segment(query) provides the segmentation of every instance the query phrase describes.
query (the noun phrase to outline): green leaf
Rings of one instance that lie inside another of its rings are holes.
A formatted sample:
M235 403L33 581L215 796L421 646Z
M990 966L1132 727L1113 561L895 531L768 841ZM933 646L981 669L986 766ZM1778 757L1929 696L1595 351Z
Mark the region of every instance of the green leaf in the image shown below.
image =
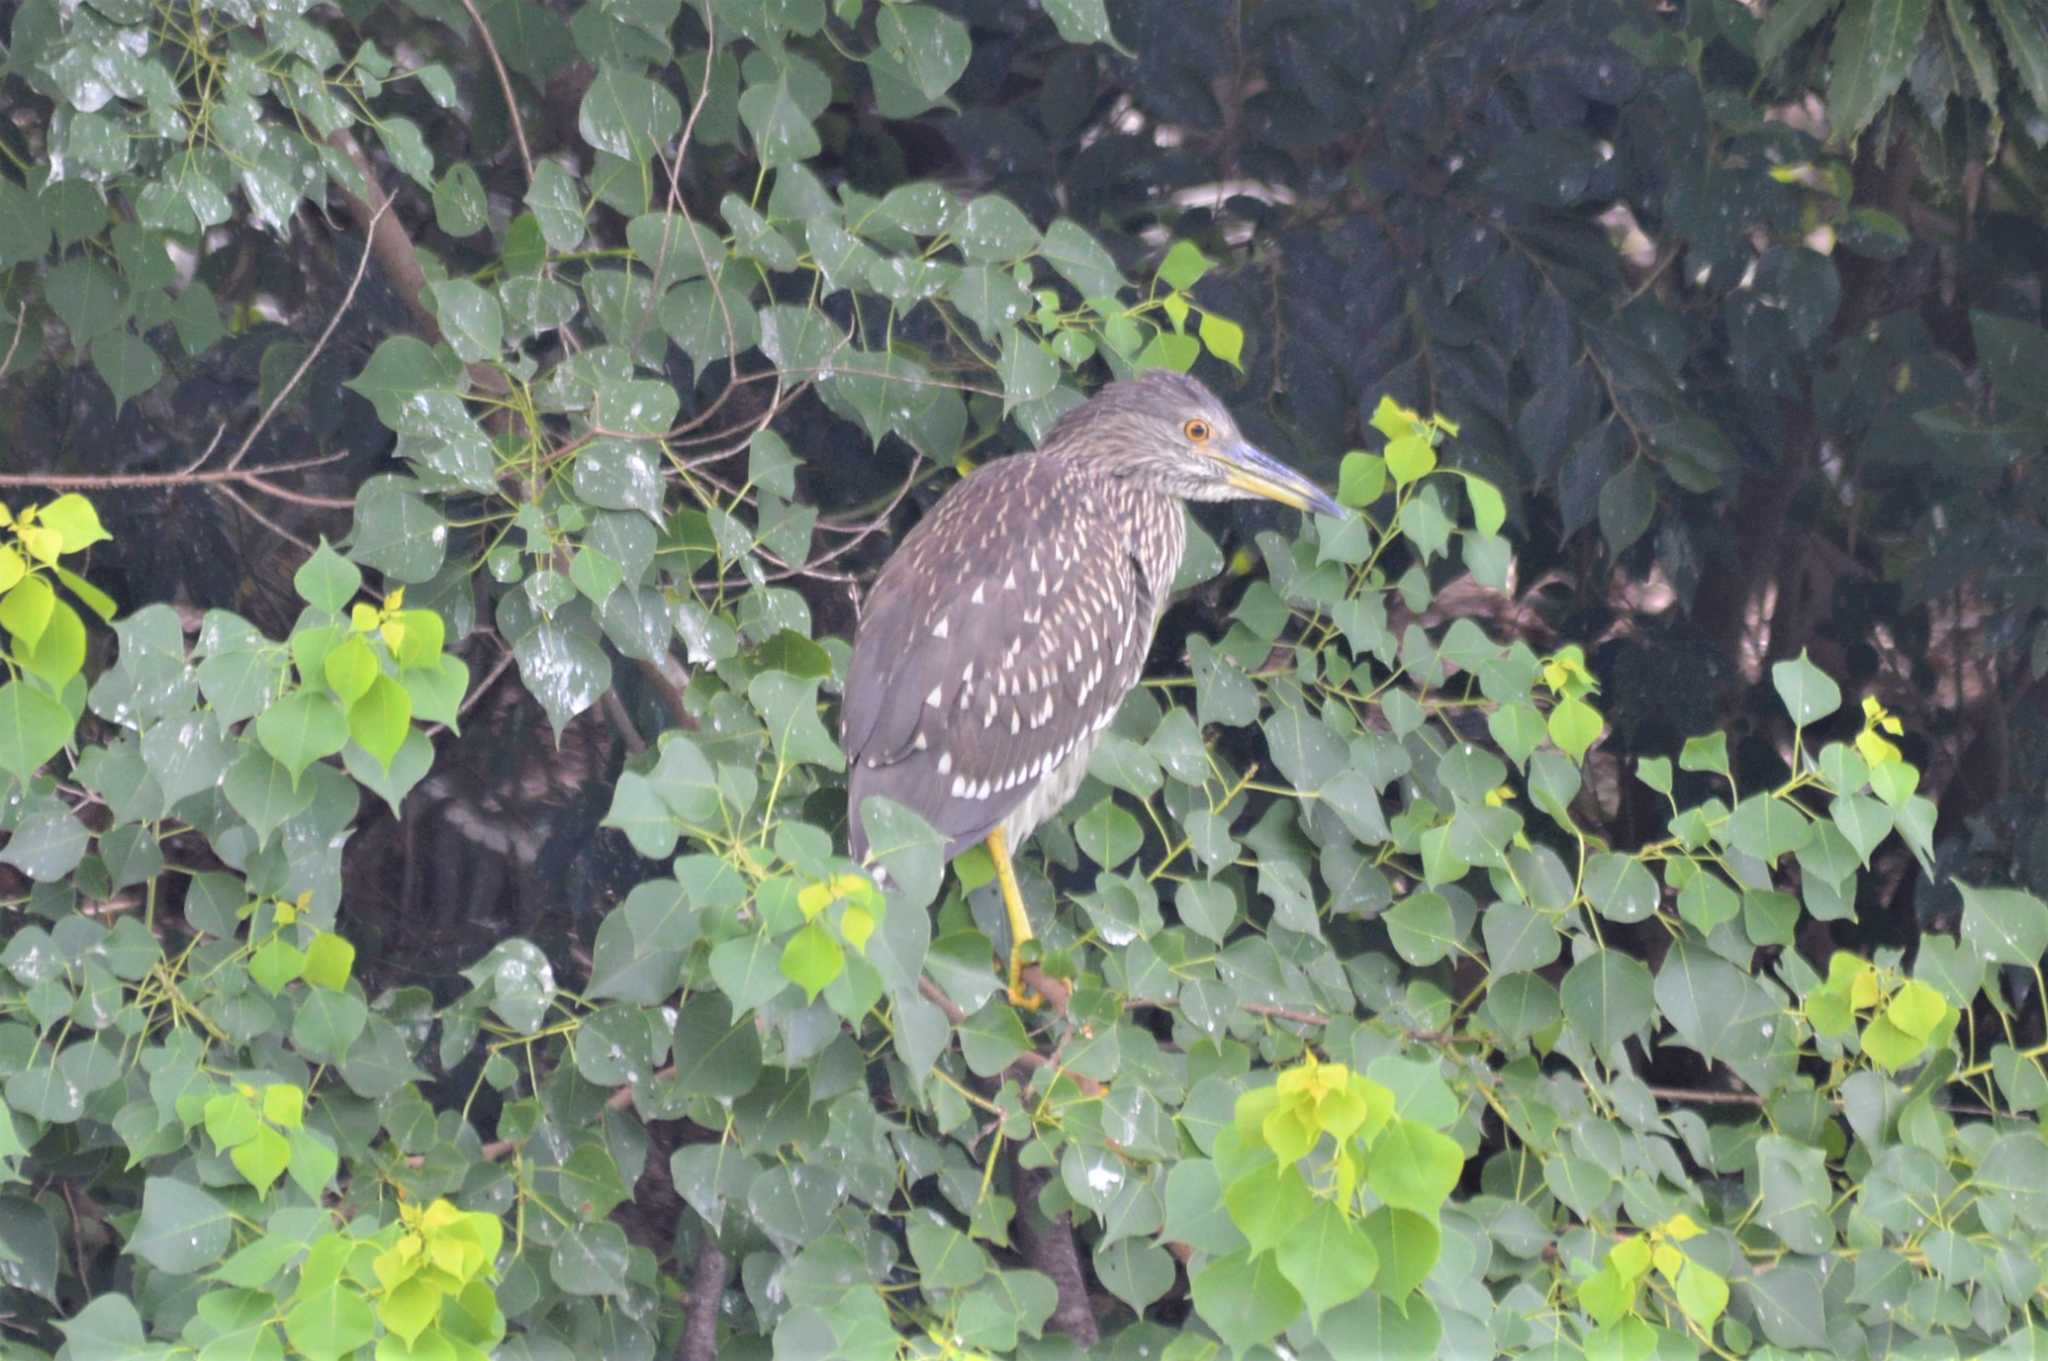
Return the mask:
M1116 47L1116 40L1112 32L1104 0L1045 0L1044 8L1062 38L1069 43L1080 44L1100 42Z
M804 990L807 1001L811 1001L845 970L844 952L837 939L823 926L814 922L797 931L784 946L779 963L780 974Z
M1639 962L1612 949L1600 949L1585 956L1567 973L1559 990L1566 1019L1595 1050L1605 1053L1621 1040L1647 1026L1653 1014L1652 981L1647 969Z
M637 164L668 144L682 128L682 112L674 94L649 79L602 62L584 97L578 115L578 130L586 142L597 149ZM544 232L548 222L542 218Z
M1191 288L1214 267L1214 262L1191 241L1181 240L1173 243L1157 268L1156 277L1174 290L1185 291Z
M2048 395L2035 380L2048 362L2048 332L2034 323L1975 309L1970 314L1971 334L1978 358L2001 400L2036 409L2048 403Z
M1743 900L1714 871L1702 870L1692 875L1678 895L1677 905L1680 916L1704 935L1711 933L1721 923L1734 920L1742 912Z
M1127 1236L1107 1245L1098 1244L1093 1256L1097 1277L1110 1292L1141 1315L1148 1306L1165 1295L1177 1278L1176 1264L1171 1254L1157 1243Z
M1239 905L1236 893L1226 884L1214 881L1191 880L1179 884L1175 890L1174 902L1182 924L1219 945L1224 941L1238 917Z
M86 639L83 621L69 604L59 599L53 599L39 636L33 644L17 644L15 657L23 669L43 680L53 688L60 689L81 671L85 659ZM40 583L40 576L23 581L13 594L17 594L32 581Z
M1986 961L2030 969L2037 966L2048 949L2048 906L2032 894L2016 889L1980 889L1959 879L1955 881L1963 899L1961 938L1966 951Z
M818 696L821 680L817 677L802 678L780 671L769 671L755 677L747 686L747 697L766 724L771 750L777 762L787 765L809 764L835 772L845 770L845 755L822 723Z
M575 1296L623 1295L626 1291L629 1248L623 1229L610 1221L591 1224L578 1224L567 1230L556 1242L549 1260L549 1278L566 1294Z
M1757 1141L1756 1152L1760 1198L1759 1220L1796 1253L1815 1254L1828 1250L1836 1238L1830 1212L1833 1196L1822 1150L1776 1135L1766 1135Z
M1805 727L1835 712L1840 707L1841 695L1839 687L1827 674L1812 664L1803 650L1798 659L1776 663L1772 669L1773 685L1796 726Z
M340 705L327 696L303 690L276 703L256 719L256 735L263 748L288 770L295 786L308 765L341 750L349 739L348 719Z
M1114 298L1126 285L1114 260L1086 230L1067 218L1058 218L1044 233L1040 251L1047 261L1079 291L1083 298Z
M1838 5L1841 0L1783 0L1770 8L1756 34L1756 58L1760 65L1768 66L1776 63L1792 45Z
M2048 25L2044 25L2039 7L2022 0L1990 0L1990 7L2013 64L2037 110L2048 114Z
M1383 1205L1362 1221L1362 1227L1373 1244L1378 1268L1373 1287L1381 1297L1398 1303L1405 1300L1428 1277L1439 1256L1441 1235L1433 1219L1406 1209Z
M963 255L971 261L1005 263L1021 258L1037 248L1041 236L1028 217L1008 199L996 194L984 194L970 201L956 232Z
M899 893L908 909L920 910L936 896L944 872L946 840L915 812L884 797L874 796L865 800L860 811L868 837L871 855L887 872L893 906Z
M71 740L74 724L72 714L62 704L41 690L19 680L0 684L0 768L24 782Z
M351 705L367 691L381 670L378 657L361 635L351 634L326 652L321 662L321 671L328 687L344 706Z
M101 523L94 507L86 497L77 493L66 493L41 506L38 513L38 521L43 527L57 531L61 539L61 551L66 554L80 552L94 544L111 538Z
M314 987L338 991L346 986L350 978L355 957L355 948L349 941L333 932L321 930L308 947L303 975Z
M75 1357L102 1357L117 1361L153 1354L146 1345L141 1320L132 1301L125 1294L110 1292L97 1295L68 1320L54 1320L54 1325L67 1338L69 1354Z
M1223 1204L1254 1255L1268 1254L1303 1226L1313 1212L1317 1201L1299 1171L1291 1164L1266 1162L1237 1177L1224 1189Z
M730 1004L735 1018L756 1009L788 985L781 966L782 951L776 949L767 931L756 932L721 943L712 951L709 961L712 977Z
M950 15L929 6L914 4L883 5L877 23L877 36L883 50L903 66L913 84L927 100L936 101L955 83L965 69L972 49L968 27ZM798 159L807 159L815 150Z
M1408 487L1435 469L1438 460L1434 447L1426 436L1418 433L1409 433L1390 440L1383 455L1387 469L1398 488Z
M913 1259L918 1267L920 1289L964 1289L988 1274L991 1268L987 1254L964 1234L944 1223L921 1220L911 1224L906 1234Z
M1475 474L1466 471L1464 477L1468 500L1472 509L1475 527L1481 535L1497 535L1505 524L1506 508L1502 494L1494 485Z
M50 268L42 292L51 309L69 330L73 345L82 348L123 324L128 311L119 280L102 264L86 257L77 257Z
M1358 1297L1371 1287L1379 1268L1377 1249L1362 1222L1340 1211L1332 1202L1318 1199L1308 1221L1279 1245L1275 1260L1281 1272L1300 1296L1309 1314L1311 1326L1319 1326L1322 1317L1328 1310Z
M480 962L461 971L479 990L486 992L492 1012L514 1030L527 1035L540 1028L557 993L552 966L536 946L521 938L500 941Z
M1829 120L1836 135L1853 140L1875 118L1885 102L1902 85L1927 25L1932 0L1849 0L1837 22L1831 48L1828 93Z
M361 588L361 572L355 565L336 553L323 538L314 553L294 574L293 585L300 598L318 610L337 615L343 612ZM365 380L377 368L378 358L373 357L371 368L365 370ZM379 348L378 357L385 355L384 347Z
M1686 739L1679 758L1679 766L1682 771L1716 773L1730 779L1730 769L1727 756L1727 733L1718 731Z
M1198 329L1200 341L1210 354L1236 368L1242 369L1241 358L1245 331L1239 324L1206 310L1202 314Z
M1005 335L996 375L1003 386L1005 413L1017 406L1044 398L1058 386L1058 363L1021 329L1011 329Z
M305 962L304 953L278 935L273 935L256 950L248 965L250 977L274 997L282 993L285 987L302 975Z
M1074 819L1073 827L1076 843L1088 857L1105 870L1116 869L1138 852L1143 842L1143 833L1136 817L1120 806L1114 796L1106 794Z
M1773 866L1781 856L1798 851L1809 843L1813 834L1813 824L1809 816L1792 800L1759 793L1743 800L1736 806L1724 832L1729 843L1739 850Z
M245 621L225 611L212 610L204 618L196 651L200 658L196 674L206 701L222 724L231 724L258 715L280 689L285 676L286 659L283 651Z
M1610 1261L1578 1284L1576 1295L1580 1305L1593 1320L1604 1329L1612 1326L1626 1315L1634 1305L1638 1287L1637 1280L1623 1278Z
M284 1135L267 1125L259 1128L251 1139L234 1147L230 1152L230 1160L247 1181L261 1193L266 1192L283 1173L291 1155L290 1145Z
M1480 919L1487 960L1496 977L1542 968L1556 959L1561 952L1562 938L1550 918L1519 903L1503 901L1490 905Z
M1340 466L1338 499L1344 505L1355 508L1369 507L1383 494L1387 479L1386 461L1379 455L1357 450L1346 452Z
M1457 1142L1417 1121L1398 1117L1391 1120L1371 1146L1367 1164L1367 1182L1384 1203L1433 1220L1461 1175L1465 1159Z
M433 186L432 197L437 227L448 236L458 239L480 233L490 223L482 184L474 168L466 163L458 161L452 165ZM496 348L476 350L474 335L458 338L452 334L448 337L458 354L466 359L480 359L488 355L495 356ZM447 330L447 320L444 314L443 327Z
M387 770L411 731L411 699L406 689L391 677L379 674L364 694L349 707L347 718L349 736Z
M434 285L431 290L440 325L456 355L468 364L496 358L503 343L504 317L497 297L469 280L453 280Z
M1993 1072L2008 1103L2014 1111L2035 1111L2048 1104L2048 1078L2039 1059L2025 1056L2006 1043L1993 1047L1991 1056Z
M1674 1292L1682 1311L1700 1329L1707 1332L1724 1312L1729 1299L1729 1287L1725 1277L1698 1262L1687 1260L1680 1270L1674 1285Z
M1632 460L1603 482L1598 493L1597 510L1600 529L1611 555L1619 555L1633 545L1648 528L1657 508L1655 478L1647 463L1638 459Z
M574 178L559 162L545 158L538 162L524 202L532 210L547 245L555 251L570 251L580 244L586 231L583 197ZM600 128L601 135L611 136L618 130L613 125L607 124Z
M1160 331L1155 333L1138 356L1134 365L1140 369L1163 369L1183 373L1188 372L1200 357L1201 345L1196 338L1168 331Z
M1864 867L1869 865L1870 855L1893 829L1894 815L1891 809L1877 800L1861 795L1836 797L1830 804L1830 816L1833 823L1856 853Z
M141 1211L128 1239L128 1249L161 1271L177 1275L189 1274L218 1263L231 1240L230 1210L207 1191L174 1178L154 1176L145 1179Z
M1608 852L1599 852L1588 861L1585 874L1585 894L1593 907L1608 920L1625 923L1644 920L1656 911L1661 898L1661 888L1641 862L1632 857Z
M259 846L268 842L271 833L285 822L312 807L314 787L297 783L292 773L254 742L243 738L239 744L239 753L228 768L221 788L231 807L255 829Z
M325 1062L339 1062L347 1056L350 1047L363 1032L368 1020L367 1007L361 1000L349 994L316 991L302 999L292 1015L291 1034L295 1047L308 1057Z
M593 948L592 978L586 993L593 999L613 999L651 1006L665 1000L678 986L682 963L700 932L700 912L693 907L678 880L665 877L640 883L601 922Z
M1389 910L1384 917L1392 943L1403 959L1415 967L1427 967L1445 958L1457 948L1460 942L1455 916L1447 899L1435 892L1424 891L1411 894Z
M10 179L0 179L0 267L41 259L51 247L51 233L49 223L36 197Z
M295 1348L312 1361L338 1361L372 1340L377 1332L375 1315L357 1287L336 1281L309 1293L299 1294L283 1320L285 1332Z
M1545 1184L1556 1197L1582 1220L1591 1220L1614 1187L1614 1178L1597 1162L1568 1153L1560 1153L1544 1159L1543 1169Z
M1887 1072L1895 1072L1918 1059L1927 1049L1927 1041L1902 1031L1886 1016L1879 1016L1870 1020L1865 1026L1861 1036L1861 1045L1865 1054Z
M1671 758L1661 757L1639 757L1637 761L1637 776L1644 784L1669 798L1672 792Z
M1556 701L1546 721L1546 729L1552 741L1574 761L1582 761L1593 742L1597 740L1605 727L1599 712L1580 698L1565 696Z
M1241 1252L1217 1258L1195 1274L1191 1284L1196 1313L1237 1353L1268 1340L1294 1321L1302 1307L1301 1297L1287 1280L1272 1256L1253 1258Z
M111 623L116 612L116 604L112 598L82 577L59 563L52 568L54 574L79 601L87 606L102 622Z
M45 1056L6 1078L5 1095L7 1105L36 1120L53 1125L72 1124L84 1114L86 1093L62 1070L61 1065ZM68 997L68 993L59 990L60 1006Z
M759 1079L762 1062L760 1034L751 1015L735 1020L729 1002L707 990L693 995L678 1011L674 1044L678 1090L701 1094L719 1101L731 1101L753 1090Z

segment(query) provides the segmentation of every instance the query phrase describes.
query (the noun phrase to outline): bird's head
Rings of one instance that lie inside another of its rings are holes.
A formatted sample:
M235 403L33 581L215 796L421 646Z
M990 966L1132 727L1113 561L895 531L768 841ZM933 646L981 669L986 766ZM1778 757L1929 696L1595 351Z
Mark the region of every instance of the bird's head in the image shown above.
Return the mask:
M1099 461L1116 475L1136 480L1162 493L1188 500L1271 499L1304 511L1340 516L1348 513L1309 479L1255 447L1242 435L1226 406L1199 380L1169 371L1156 370L1107 386L1087 402L1065 414L1045 442L1046 452Z

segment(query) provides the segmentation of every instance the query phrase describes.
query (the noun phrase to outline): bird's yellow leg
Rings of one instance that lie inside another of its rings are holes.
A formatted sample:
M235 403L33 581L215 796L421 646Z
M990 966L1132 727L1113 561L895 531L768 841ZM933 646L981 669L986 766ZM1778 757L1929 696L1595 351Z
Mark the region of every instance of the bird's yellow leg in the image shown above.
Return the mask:
M1042 1004L1044 998L1025 989L1021 979L1024 946L1034 938L1015 874L1004 830L999 827L990 833L985 842L991 854L1006 912L1011 939L1007 973L1008 997L1013 1005L1026 1009L1034 1009Z

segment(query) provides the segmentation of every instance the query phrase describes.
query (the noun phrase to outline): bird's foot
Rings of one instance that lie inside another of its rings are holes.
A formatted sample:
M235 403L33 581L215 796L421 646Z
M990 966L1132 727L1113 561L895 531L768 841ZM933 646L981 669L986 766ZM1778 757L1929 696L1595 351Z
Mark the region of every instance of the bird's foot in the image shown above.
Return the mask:
M1025 963L1022 949L1012 951L1008 961L1007 996L1012 1005L1022 1010L1035 1011L1045 1003L1045 997L1024 982L1022 972Z

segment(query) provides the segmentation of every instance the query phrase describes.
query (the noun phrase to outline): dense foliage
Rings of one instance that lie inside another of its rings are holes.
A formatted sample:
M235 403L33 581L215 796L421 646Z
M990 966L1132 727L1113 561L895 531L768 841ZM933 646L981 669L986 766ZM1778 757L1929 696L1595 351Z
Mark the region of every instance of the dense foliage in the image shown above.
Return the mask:
M0 1357L727 1357L2036 1356L2048 1269L2048 904L2048 590L2038 458L2048 437L2048 23L2033 0L1373 0L336 0L0 2L0 643L0 894ZM991 962L1008 943L985 855L955 861L914 814L876 810L884 893L848 859L835 705L862 583L954 470L1027 444L1098 382L1151 365L1200 372L1264 446L1336 486L1353 519L1201 511L1175 609L1077 798L1023 858L1045 1009L1012 1008Z

